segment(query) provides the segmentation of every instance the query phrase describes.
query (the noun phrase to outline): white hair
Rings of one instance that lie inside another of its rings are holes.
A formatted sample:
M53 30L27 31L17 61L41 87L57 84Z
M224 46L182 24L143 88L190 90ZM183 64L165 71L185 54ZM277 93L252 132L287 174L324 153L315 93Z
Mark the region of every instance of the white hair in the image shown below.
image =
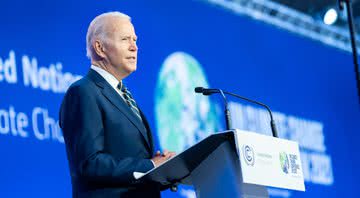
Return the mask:
M105 29L104 31L104 26L106 22L106 20L110 17L117 17L122 19L126 19L130 21L131 21L131 17L123 13L116 11L112 12L110 12L104 13L95 17L91 22L88 28L88 29L86 37L86 49L87 53L86 54L89 59L90 59L94 58L95 52L92 44L95 39L98 39L104 42L107 39L107 35Z

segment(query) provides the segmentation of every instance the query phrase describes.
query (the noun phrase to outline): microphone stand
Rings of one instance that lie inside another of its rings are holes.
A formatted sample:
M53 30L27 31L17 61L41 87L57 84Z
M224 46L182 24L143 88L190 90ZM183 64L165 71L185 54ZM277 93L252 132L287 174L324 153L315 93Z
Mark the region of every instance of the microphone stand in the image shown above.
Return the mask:
M206 89L202 87L197 87L194 89L195 93L202 93L202 94L207 96L212 94L215 93L220 93L223 99L224 105L224 111L226 127L226 130L231 130L232 128L232 124L230 111L228 107L228 102L223 90L219 89Z
M266 108L270 116L270 123L273 137L279 138L278 137L278 133L276 127L275 122L273 118L272 112L268 106L260 102L258 102L254 100L249 99L245 97L229 92L225 91L224 91L222 91L226 94L242 99L252 103L254 103L258 105L262 106Z
M278 133L276 127L275 122L273 118L272 112L268 106L262 103L233 93L219 89L208 89L201 87L196 87L195 90L196 93L201 93L204 95L210 95L214 93L219 93L222 95L224 103L225 109L225 118L226 122L227 130L230 130L232 126L230 112L228 108L228 104L225 94L233 96L261 106L266 108L270 116L270 123L273 137L279 138L278 137Z
M339 6L340 10L343 10L344 8L343 3L347 4L346 5L346 8L348 23L350 35L351 44L352 48L353 61L355 68L356 79L357 85L357 89L359 102L360 104L360 74L359 69L358 56L356 44L356 39L355 34L356 36L355 29L353 18L352 9L350 0L339 0Z
M227 130L231 130L232 128L231 116L230 111L228 107L228 103L224 93L224 90L223 92L220 88L219 91L221 94L224 100L225 112L224 111L225 115L226 127Z

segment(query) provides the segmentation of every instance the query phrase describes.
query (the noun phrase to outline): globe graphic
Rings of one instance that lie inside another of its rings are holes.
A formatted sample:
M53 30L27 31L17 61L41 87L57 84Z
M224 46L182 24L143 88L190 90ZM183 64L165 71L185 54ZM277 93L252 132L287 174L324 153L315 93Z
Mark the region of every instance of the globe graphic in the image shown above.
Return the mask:
M193 145L207 136L211 133L217 131L220 127L218 116L219 108L215 105L211 103L209 97L203 96L194 92L194 88L198 86L209 87L205 75L199 62L189 54L182 52L175 52L168 56L161 67L156 87L155 96L155 108L157 132L161 148L170 150L178 153Z

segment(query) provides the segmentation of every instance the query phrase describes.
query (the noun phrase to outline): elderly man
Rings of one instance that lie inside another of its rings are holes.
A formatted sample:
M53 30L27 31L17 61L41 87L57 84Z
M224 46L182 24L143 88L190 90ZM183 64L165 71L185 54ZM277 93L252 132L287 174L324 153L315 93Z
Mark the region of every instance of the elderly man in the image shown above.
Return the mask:
M60 111L60 126L63 131L72 182L73 197L160 197L159 187L149 183L139 183L133 176L133 172L145 172L157 166L176 154L166 151L161 155L159 151L153 157L154 147L150 128L146 119L128 90L123 83L123 79L136 70L137 66L137 37L129 16L118 12L110 12L97 16L90 24L87 34L87 54L91 61L91 68L86 76L72 85L68 90L63 100Z

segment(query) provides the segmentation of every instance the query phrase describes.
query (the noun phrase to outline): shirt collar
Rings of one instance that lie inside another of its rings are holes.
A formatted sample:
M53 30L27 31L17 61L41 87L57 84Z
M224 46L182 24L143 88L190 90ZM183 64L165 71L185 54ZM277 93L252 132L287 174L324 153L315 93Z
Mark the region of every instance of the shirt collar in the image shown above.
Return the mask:
M91 69L95 70L95 71L103 77L115 90L117 90L117 86L119 83L119 81L111 74L105 70L101 68L94 65L91 65Z

